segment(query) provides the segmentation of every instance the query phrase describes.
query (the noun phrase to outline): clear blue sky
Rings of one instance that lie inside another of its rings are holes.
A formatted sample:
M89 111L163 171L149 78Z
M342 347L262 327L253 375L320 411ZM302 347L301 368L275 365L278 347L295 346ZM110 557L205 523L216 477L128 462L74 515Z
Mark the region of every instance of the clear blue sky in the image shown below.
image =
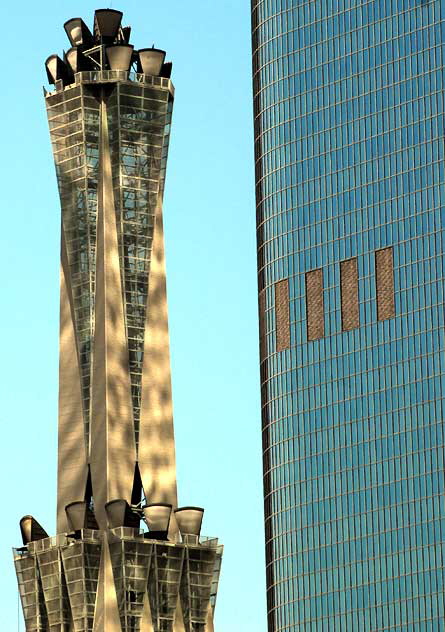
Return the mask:
M250 0L141 1L127 0L111 5L125 12L125 22L133 26L132 40L136 47L159 46L173 59L176 96L165 203L166 243L175 419L180 503L205 506L204 533L219 536L226 547L217 609L216 632L262 632L266 631L265 582L263 543L261 450L257 324L255 226L250 49ZM69 47L62 25L69 17L80 16L91 22L94 9L105 6L88 1L25 1L8 3L1 40L1 201L2 229L0 235L1 304L0 325L2 351L0 420L2 428L0 469L2 485L0 584L0 632L24 631L23 623L17 624L17 591L10 547L20 545L19 520L23 514L33 513L52 535L55 529L57 420L59 205L42 92L46 80L43 63L49 54Z

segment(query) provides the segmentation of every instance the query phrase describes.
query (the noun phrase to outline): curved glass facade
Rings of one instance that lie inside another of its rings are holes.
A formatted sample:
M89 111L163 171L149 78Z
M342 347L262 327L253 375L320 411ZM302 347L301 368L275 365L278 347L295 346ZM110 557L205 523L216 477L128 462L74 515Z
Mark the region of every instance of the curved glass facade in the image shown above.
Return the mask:
M444 118L445 1L435 0L252 0L253 60L262 412L269 631L361 631L437 632L445 629L444 587L445 515L444 439L445 351L444 318L445 123Z

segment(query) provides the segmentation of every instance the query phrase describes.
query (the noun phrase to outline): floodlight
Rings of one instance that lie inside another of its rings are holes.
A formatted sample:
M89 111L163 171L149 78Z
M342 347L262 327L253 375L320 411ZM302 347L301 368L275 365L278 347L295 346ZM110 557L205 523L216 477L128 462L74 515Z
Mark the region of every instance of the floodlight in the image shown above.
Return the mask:
M145 520L151 532L162 532L166 533L168 531L172 512L172 504L158 503L156 504L151 504L143 507L143 512Z
M91 69L91 64L88 58L85 56L83 54L78 47L72 47L65 53L64 57L64 61L74 74L82 71Z
M69 526L74 531L78 531L82 529L92 529L96 530L99 528L93 511L89 507L87 501L77 501L69 504L65 507L65 510Z
M24 546L31 542L38 540L44 539L48 537L48 535L41 525L30 515L25 515L20 521L20 528L23 542Z
M54 84L59 80L62 80L65 85L71 83L73 79L73 75L70 69L65 63L57 54L49 56L45 63L48 79L49 83Z
M120 527L126 527L139 528L140 524L140 518L138 514L133 511L127 501L123 499L115 499L117 500L110 501L105 504L105 509L109 528L112 529Z
M88 27L85 23L81 18L73 18L64 23L64 28L70 41L72 46L89 46L93 44L93 36Z
M94 31L96 38L104 41L113 42L117 35L120 27L123 14L121 11L110 9L100 9L95 11L94 26Z
M166 52L162 50L153 48L143 49L139 50L138 61L138 72L146 75L157 76L160 74L165 58Z
M175 515L181 535L181 536L192 535L199 536L201 531L204 509L197 507L184 507L175 510Z
M118 44L106 48L106 52L109 64L111 70L126 71L130 69L134 47L132 45L122 44Z

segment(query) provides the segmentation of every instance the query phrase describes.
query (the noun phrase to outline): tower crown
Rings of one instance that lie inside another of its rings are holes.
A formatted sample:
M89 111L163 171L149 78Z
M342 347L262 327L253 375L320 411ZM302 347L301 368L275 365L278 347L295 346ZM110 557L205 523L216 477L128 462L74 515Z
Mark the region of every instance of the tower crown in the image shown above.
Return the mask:
M81 18L72 18L63 24L71 46L62 58L55 54L51 55L45 63L49 83L54 85L59 90L76 82L76 75L80 72L96 72L117 71L123 73L131 73L169 79L171 75L172 66L171 62L165 63L165 51L153 47L136 50L130 43L131 27L127 26L122 27L123 12L111 9L99 9L95 11L93 33ZM134 77L137 81L142 79Z

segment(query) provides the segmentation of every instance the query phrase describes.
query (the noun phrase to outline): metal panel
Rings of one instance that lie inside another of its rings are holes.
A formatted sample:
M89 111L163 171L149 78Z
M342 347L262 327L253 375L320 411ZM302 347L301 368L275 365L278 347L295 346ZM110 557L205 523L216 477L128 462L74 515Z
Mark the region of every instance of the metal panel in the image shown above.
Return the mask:
M50 632L70 632L71 614L69 601L65 579L63 570L60 550L58 545L36 553L42 585L44 598L46 607ZM44 541L45 545L49 541Z
M101 544L100 540L96 542L75 541L61 550L64 571L73 620L74 632L92 632L98 583L101 554Z
M323 287L323 273L322 269L318 269L306 273L306 290L307 312L307 336L308 340L314 340L324 336L324 310Z
M288 279L284 279L275 283L275 309L276 331L276 348L277 352L280 352L290 348L290 324L289 301L289 286Z
M359 327L358 281L358 275L357 258L353 258L341 262L340 266L341 290L342 329L346 331Z
M38 566L36 557L24 551L16 552L14 557L14 561L17 577L24 618L27 632L48 632L48 620Z
M154 543L153 555L148 582L148 592L154 632L172 632L178 598L179 594L184 551L183 546Z
M204 632L211 595L213 576L217 552L215 548L205 547L201 546L197 547L185 546L184 565L181 582L181 602L186 632Z
M379 320L384 320L395 316L394 278L393 259L393 251L391 247L377 251L375 254L377 297L377 311Z
M117 542L110 543L110 553L122 629L125 632L139 632L142 628L142 621L144 605L144 598L147 591L147 584L153 549L153 544L142 540L122 540Z

